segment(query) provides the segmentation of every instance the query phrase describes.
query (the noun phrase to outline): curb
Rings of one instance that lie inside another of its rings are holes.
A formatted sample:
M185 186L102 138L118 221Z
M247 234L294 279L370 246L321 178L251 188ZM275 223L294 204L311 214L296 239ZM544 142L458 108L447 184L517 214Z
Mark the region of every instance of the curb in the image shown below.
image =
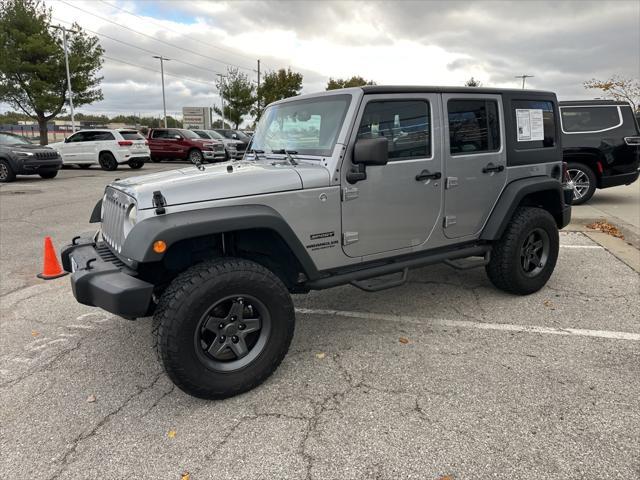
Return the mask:
M640 248L640 233L636 227L626 223L615 217L610 217L600 216L602 217L588 218L572 218L570 224L562 230L568 231L591 232L598 232L598 230L593 230L586 227L589 224L600 221L605 221L616 227L625 236L623 241L639 250Z

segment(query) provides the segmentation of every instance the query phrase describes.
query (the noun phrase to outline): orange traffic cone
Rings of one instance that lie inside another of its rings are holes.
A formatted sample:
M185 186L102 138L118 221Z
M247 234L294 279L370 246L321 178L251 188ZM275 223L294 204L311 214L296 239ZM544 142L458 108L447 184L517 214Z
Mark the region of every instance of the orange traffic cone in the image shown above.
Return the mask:
M47 236L44 240L44 261L43 272L37 275L37 277L45 280L54 279L65 275L68 273L63 270L57 258L51 237Z

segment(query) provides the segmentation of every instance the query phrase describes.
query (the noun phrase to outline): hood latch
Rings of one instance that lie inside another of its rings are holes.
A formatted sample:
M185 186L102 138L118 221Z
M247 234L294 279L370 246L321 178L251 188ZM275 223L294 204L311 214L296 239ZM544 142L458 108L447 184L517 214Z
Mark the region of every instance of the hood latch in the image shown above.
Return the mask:
M162 195L161 191L154 191L153 193L153 197L152 201L153 205L155 208L155 212L157 215L164 214L165 212L166 200L164 196Z

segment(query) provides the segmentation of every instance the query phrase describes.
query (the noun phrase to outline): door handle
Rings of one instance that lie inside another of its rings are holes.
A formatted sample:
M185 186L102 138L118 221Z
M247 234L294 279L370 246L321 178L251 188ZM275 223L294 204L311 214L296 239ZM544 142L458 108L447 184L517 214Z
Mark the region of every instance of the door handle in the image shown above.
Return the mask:
M488 163L482 170L483 173L485 173L502 172L504 170L504 166L503 165L499 165L497 166L492 163Z
M422 181L432 179L440 179L441 177L441 172L437 172L431 173L427 170L425 169L417 175L416 174L415 180L418 181Z

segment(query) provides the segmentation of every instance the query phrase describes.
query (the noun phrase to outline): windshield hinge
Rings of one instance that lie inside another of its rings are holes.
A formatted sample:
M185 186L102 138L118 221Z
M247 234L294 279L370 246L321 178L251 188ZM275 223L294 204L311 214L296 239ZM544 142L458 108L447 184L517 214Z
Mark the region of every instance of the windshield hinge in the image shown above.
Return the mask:
M164 214L165 212L166 200L164 196L162 195L161 191L155 191L154 190L153 195L152 203L155 208L155 212L157 215Z

